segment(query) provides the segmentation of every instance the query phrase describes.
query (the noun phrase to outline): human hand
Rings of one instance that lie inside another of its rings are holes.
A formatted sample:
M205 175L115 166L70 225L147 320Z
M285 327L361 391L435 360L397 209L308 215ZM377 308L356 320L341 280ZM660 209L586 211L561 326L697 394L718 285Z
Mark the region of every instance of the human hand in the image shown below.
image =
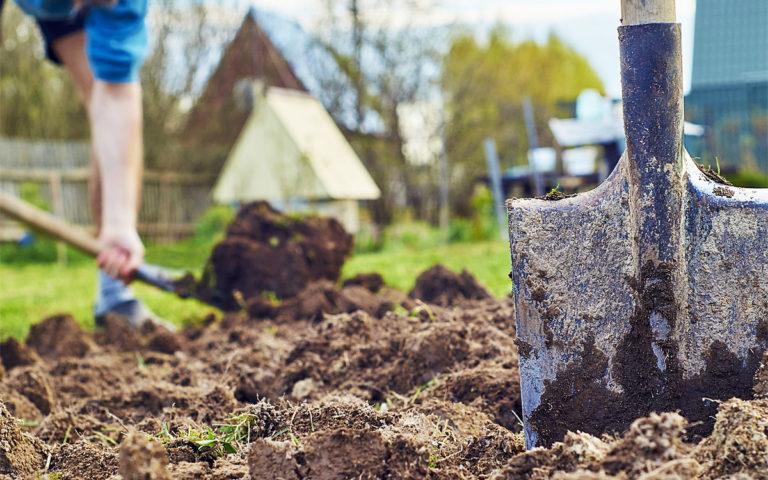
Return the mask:
M144 247L136 230L132 228L103 228L99 238L104 247L97 259L99 267L112 277L118 278L126 283L130 282L136 269L143 263L144 255Z

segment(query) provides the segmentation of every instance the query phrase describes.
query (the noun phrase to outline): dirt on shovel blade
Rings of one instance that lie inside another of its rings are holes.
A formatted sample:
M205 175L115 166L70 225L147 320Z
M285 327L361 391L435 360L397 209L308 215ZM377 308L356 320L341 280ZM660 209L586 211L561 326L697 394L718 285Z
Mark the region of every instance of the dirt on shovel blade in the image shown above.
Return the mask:
M51 317L37 324L26 341L0 343L0 478L123 479L501 479L764 478L768 469L768 365L765 361L757 373L753 399L722 401L713 432L698 443L687 443L687 421L676 413L662 412L637 420L628 431L601 438L572 431L550 448L524 451L521 431L517 349L514 337L512 300L491 298L473 277L438 267L420 277L418 287L409 295L387 287L378 276L364 275L341 287L329 280L310 281L288 299L249 300L248 308L217 318L214 314L175 334L156 327L133 331L118 318L109 318L100 332L85 332L68 316ZM457 292L455 296L420 298L418 293L442 290Z

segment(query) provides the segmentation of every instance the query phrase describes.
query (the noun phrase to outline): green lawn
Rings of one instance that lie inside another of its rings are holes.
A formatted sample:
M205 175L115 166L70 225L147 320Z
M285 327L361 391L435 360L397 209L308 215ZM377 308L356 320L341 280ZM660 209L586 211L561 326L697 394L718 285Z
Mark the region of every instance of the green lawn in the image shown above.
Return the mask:
M95 270L91 261L76 258L70 265L42 264L8 265L0 263L0 339L10 336L23 337L31 324L53 314L70 312L83 326L92 327L91 308L95 293ZM380 272L389 284L403 290L411 289L418 273L437 263L442 263L455 270L468 269L496 295L501 296L509 292L509 257L507 245L500 241L468 244L453 244L426 249L398 248L376 253L358 254L349 260L344 269L344 277L366 272ZM136 290L152 309L165 318L178 323L200 318L211 311L211 307L189 300L182 300L142 285L135 285ZM149 247L148 260L170 267L200 270L210 248L209 244L188 242L169 246Z

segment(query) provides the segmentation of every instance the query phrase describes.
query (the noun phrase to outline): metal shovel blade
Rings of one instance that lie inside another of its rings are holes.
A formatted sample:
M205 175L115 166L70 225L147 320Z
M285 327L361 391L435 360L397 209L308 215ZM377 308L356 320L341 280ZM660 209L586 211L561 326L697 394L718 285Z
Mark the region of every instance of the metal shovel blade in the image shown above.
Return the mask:
M682 145L683 105L679 24L659 23L620 27L623 91L628 149L613 175L594 191L560 201L508 200L509 224L524 421L527 447L550 445L570 430L597 434L623 431L635 418L654 412L678 410L693 423L688 433L694 436L708 433L717 407L714 400L749 396L762 353L768 348L768 190L737 189L710 181L689 158Z

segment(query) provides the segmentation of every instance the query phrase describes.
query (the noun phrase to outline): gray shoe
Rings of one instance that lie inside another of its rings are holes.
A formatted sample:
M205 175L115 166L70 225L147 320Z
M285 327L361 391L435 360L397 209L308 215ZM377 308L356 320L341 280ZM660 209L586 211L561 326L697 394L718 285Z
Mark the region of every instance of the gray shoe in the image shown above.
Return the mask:
M177 328L172 324L160 318L142 302L136 298L132 290L120 280L109 276L105 272L100 270L98 277L97 299L94 308L94 315L97 327L104 327L106 315L117 315L124 318L136 330L144 328L148 322L154 325L163 327L173 332Z
M109 315L116 315L123 318L134 328L138 330L143 329L149 326L156 326L164 328L170 331L176 331L176 326L158 316L142 302L137 299L130 299L111 306L110 311L104 311L95 314L95 322L97 327L103 327L105 323L105 318Z

